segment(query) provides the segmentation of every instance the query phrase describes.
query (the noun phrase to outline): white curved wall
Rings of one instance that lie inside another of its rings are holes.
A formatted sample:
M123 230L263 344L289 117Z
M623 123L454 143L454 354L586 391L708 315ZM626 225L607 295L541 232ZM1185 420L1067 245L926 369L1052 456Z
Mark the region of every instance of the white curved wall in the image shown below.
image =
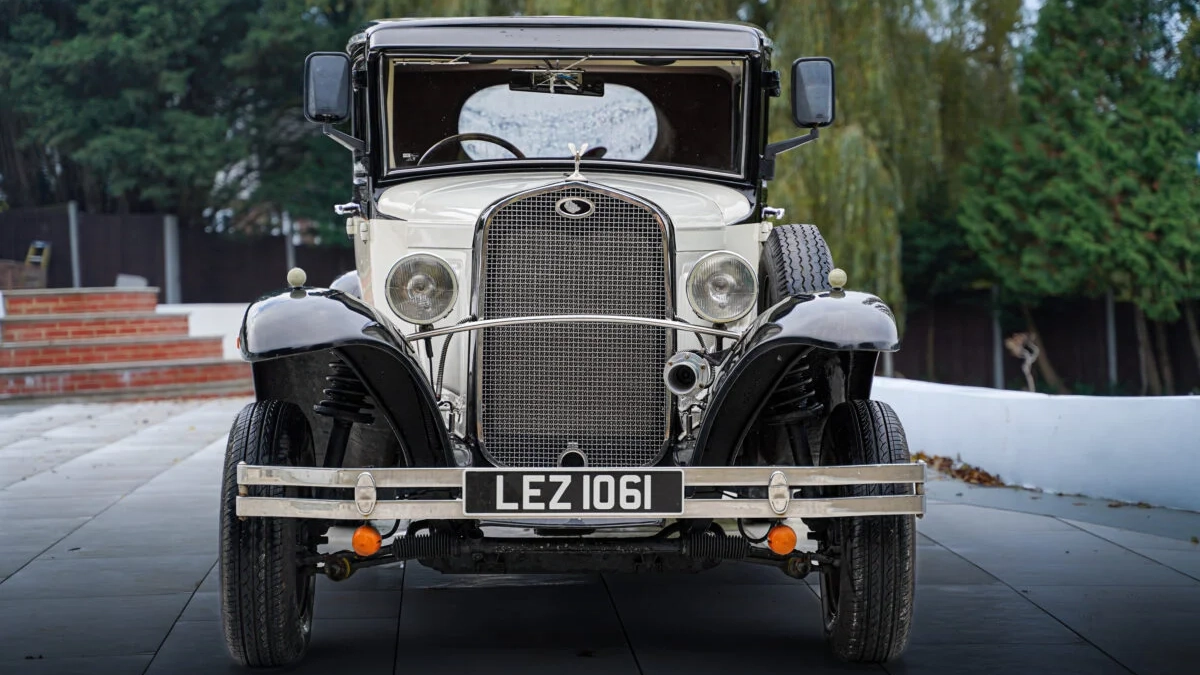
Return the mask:
M902 420L912 451L956 458L995 474L1008 483L1058 492L1200 511L1200 396L1140 397L1059 396L937 384L901 379L877 378L872 397L892 404Z

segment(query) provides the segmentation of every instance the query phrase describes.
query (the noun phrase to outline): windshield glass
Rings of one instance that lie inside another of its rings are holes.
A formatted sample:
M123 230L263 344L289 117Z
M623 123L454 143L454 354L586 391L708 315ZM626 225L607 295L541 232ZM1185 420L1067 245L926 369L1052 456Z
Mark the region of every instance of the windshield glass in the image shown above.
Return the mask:
M584 162L620 163L641 162L737 174L742 166L744 86L744 59L656 59L652 61L621 59L505 59L462 56L442 59L404 57L391 59L385 100L390 169L401 169L472 162L570 160L569 144L587 145Z
M603 148L607 159L642 161L648 156L657 137L657 120L653 104L647 97L636 90L622 85L607 85L603 97L560 95L551 95L511 90L508 85L496 85L477 92L466 101L459 115L458 133L482 132L505 138L518 147L526 157L562 157L569 144L587 143L590 149ZM465 141L462 148L471 160L514 158L513 154L500 146L482 141Z

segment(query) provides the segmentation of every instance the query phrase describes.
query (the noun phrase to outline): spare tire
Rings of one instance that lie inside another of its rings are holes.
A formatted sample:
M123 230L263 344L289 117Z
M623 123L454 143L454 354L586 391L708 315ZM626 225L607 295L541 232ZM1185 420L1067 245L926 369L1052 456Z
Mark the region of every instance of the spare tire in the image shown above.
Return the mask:
M789 296L822 292L832 290L827 277L833 268L833 260L827 244L816 226L809 224L787 224L774 227L765 244L760 271L764 286L760 295L765 301L764 309Z

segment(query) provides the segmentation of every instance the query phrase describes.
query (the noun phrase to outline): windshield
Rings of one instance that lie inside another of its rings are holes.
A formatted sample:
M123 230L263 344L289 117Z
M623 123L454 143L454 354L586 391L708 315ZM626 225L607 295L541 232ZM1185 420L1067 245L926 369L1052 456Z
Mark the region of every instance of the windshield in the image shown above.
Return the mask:
M499 59L463 56L444 60L408 57L391 59L385 100L390 170L459 163L566 160L572 157L569 145L586 146L584 163L650 163L738 174L743 161L744 59L668 59L642 60L590 58L578 59Z

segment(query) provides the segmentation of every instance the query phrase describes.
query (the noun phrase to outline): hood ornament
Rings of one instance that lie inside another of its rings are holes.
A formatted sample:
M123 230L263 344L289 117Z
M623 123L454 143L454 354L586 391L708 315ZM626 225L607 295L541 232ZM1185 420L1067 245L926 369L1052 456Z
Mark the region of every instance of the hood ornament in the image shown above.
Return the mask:
M568 143L568 147L574 158L574 172L566 178L568 180L587 181L588 179L580 173L580 166L582 157L589 147L587 143L583 143L577 148L574 143Z

